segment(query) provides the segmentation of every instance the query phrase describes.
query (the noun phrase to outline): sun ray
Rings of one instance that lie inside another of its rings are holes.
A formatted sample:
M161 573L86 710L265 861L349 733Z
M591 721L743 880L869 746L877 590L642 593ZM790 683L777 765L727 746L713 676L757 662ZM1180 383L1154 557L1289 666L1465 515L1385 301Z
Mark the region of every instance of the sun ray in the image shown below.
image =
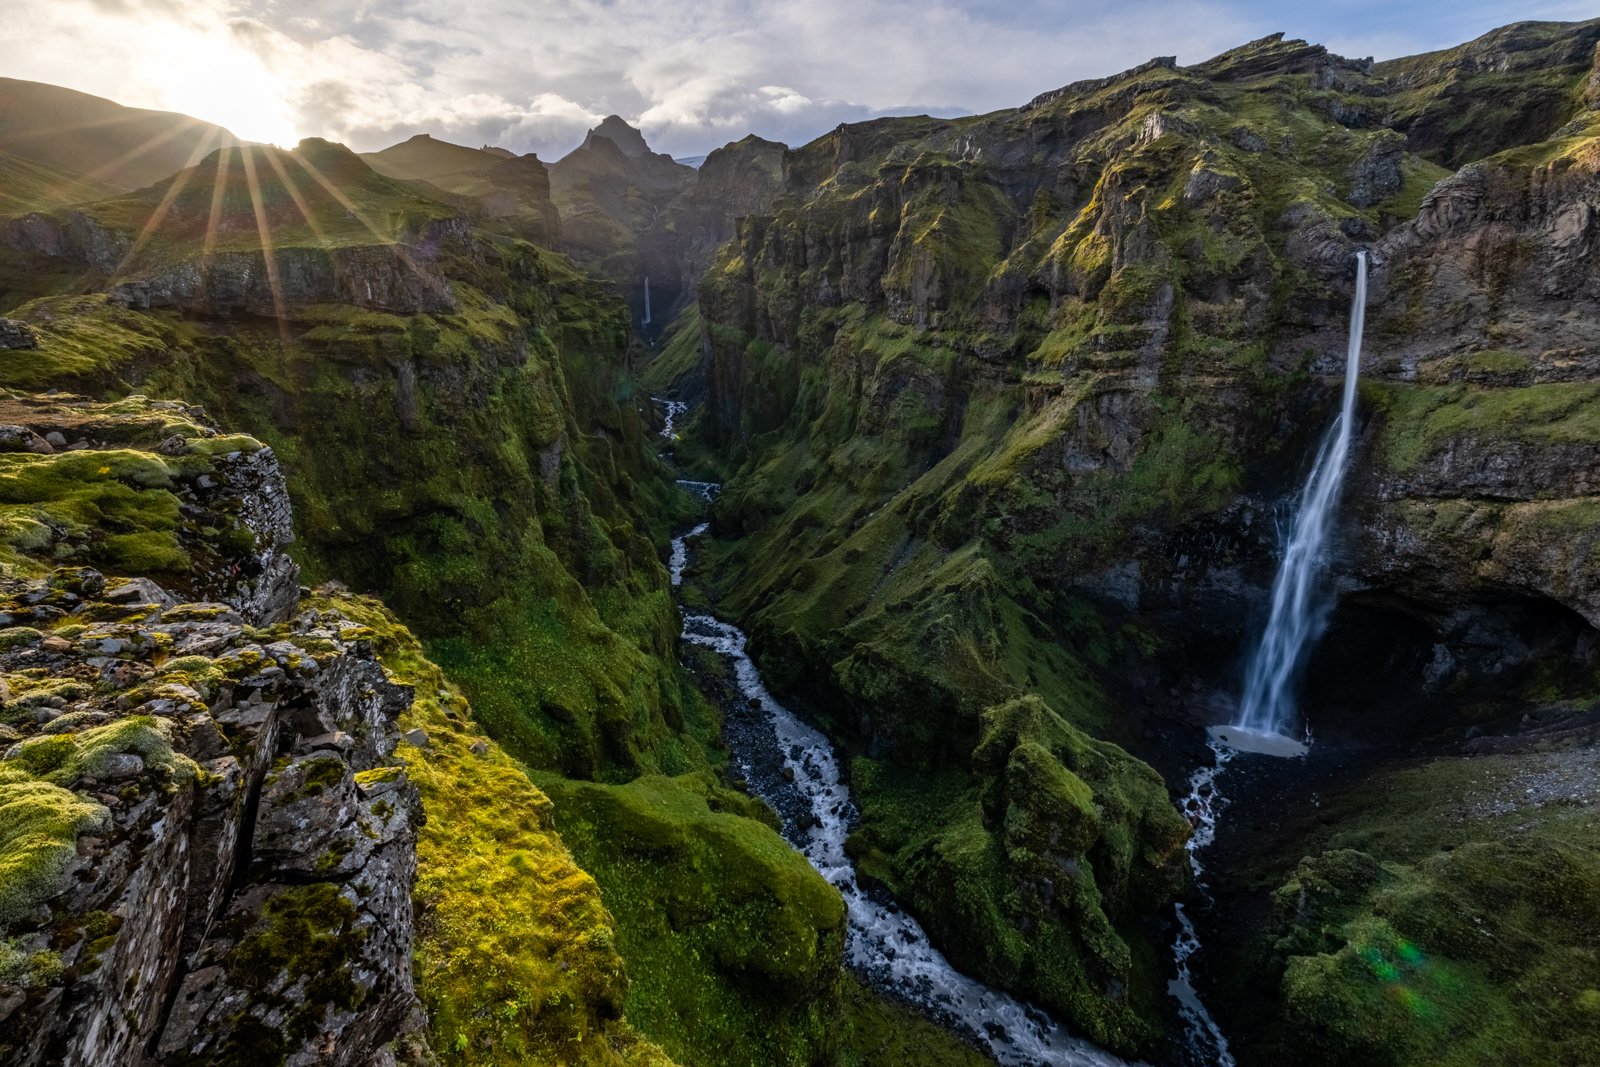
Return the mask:
M318 241L325 246L329 244L328 236L316 219L306 200L288 169L275 153L268 153L267 158L294 204Z
M271 238L271 227L261 195L258 175L253 157L256 151L275 152L274 148L266 147L261 149L243 148L240 152L253 209L260 243L264 258L266 273L282 348L287 351L289 344L286 304L283 296L281 280Z
M225 200L228 174L232 156L242 150L231 146L224 146L219 152L212 193L212 198L202 245L200 268L200 286L208 286L210 279L210 270ZM200 294L197 290L196 300L200 300Z
M355 204L346 194L333 183L308 159L303 156L296 157L310 177L320 185L366 229L381 243L388 245L399 259L424 283L443 295L448 295L446 285L419 265L408 248L393 235L383 233Z
M18 142L34 139L51 140L65 133L87 131L100 131L119 126L125 126L147 121L148 115L140 113L128 115L118 115L94 120L54 125L39 129L20 131L11 135Z
M176 124L165 132L152 137L119 156L91 170L86 176L94 180L101 180L118 169L140 158L164 144L183 134L192 132L207 125L190 119L187 123Z
M119 277L131 264L167 216L173 204L193 177L197 166L209 152L213 143L219 139L219 131L213 130L196 144L185 167L174 176L165 195L151 214L138 235L112 273L111 278Z
M205 234L202 246L202 273L207 271L213 254L225 198L227 179L232 156L240 152L239 148L225 145L220 151Z
M266 158L275 171L294 204L321 247L328 250L330 264L342 287L347 280L349 274L341 259L332 253L333 245L326 231L317 220L313 211L287 166L277 153L268 153ZM294 161L305 167L304 161L293 155Z

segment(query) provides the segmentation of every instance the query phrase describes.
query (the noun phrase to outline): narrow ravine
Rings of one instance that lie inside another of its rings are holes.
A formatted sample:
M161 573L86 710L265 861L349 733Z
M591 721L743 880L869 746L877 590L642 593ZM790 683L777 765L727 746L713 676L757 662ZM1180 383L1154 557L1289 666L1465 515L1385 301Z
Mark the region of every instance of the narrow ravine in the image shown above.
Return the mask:
M1204 1004L1194 984L1191 963L1202 948L1198 932L1184 905L1179 903L1174 906L1179 930L1172 947L1177 974L1169 983L1168 992L1179 1003L1179 1012L1185 1026L1187 1045L1194 1062L1205 1067L1234 1067L1235 1061L1223 1032ZM1186 847L1197 890L1209 902L1209 888L1206 882L1202 854L1215 840L1219 816L1228 803L1216 784L1235 751L1212 739L1208 744L1215 760L1196 769L1188 780L1189 789L1179 807L1194 828Z
M1003 1067L1117 1067L1125 1062L1084 1040L1070 1036L1044 1013L958 973L932 944L915 919L862 889L844 843L857 814L830 742L771 697L747 652L745 633L709 614L684 614L682 639L711 649L730 661L739 693L749 702L752 722L730 723L726 740L750 789L781 814L785 837L842 894L848 907L847 962L876 987L921 1007L928 1015L978 1041ZM673 587L680 586L689 557L687 542L708 530L704 523L673 540L669 563ZM781 765L788 773L763 773L763 765ZM719 487L698 482L711 497Z

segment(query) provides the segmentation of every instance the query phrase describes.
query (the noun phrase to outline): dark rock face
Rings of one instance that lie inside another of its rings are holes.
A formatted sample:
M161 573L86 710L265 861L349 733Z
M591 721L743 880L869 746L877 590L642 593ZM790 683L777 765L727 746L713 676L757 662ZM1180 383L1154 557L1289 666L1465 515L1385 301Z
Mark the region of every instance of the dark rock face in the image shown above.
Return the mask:
M261 251L219 253L206 262L188 262L151 271L148 275L112 287L111 298L136 309L169 308L199 312L209 316L249 315L271 317L288 308L310 304L341 304L405 314L419 313L448 314L459 309L448 283L427 264L424 255L378 247L344 249L278 249L269 254Z
M432 266L428 243L463 235L468 224L461 220L435 226L418 247L293 248L218 252L208 258L158 266L109 290L114 300L138 309L169 308L217 316L246 314L269 317L295 305L338 303L399 313L449 313L458 309L448 284ZM70 213L65 220L36 214L8 222L3 241L13 253L48 261L61 261L111 277L124 263L130 247L127 235L107 229L81 213Z
M15 350L36 348L38 344L37 338L32 329L25 324L11 319L0 318L0 349Z
M8 584L5 598L97 620L73 638L17 643L0 657L0 672L46 671L77 699L24 717L8 714L6 763L39 772L52 745L94 751L92 760L43 774L60 793L73 790L99 809L51 895L8 931L26 953L59 958L62 971L1 998L8 1063L81 1065L221 1062L244 1054L253 1062L362 1064L391 1063L388 1045L417 1024L410 961L416 825L421 813L414 788L391 758L410 691L389 682L354 625L338 617L301 616L265 640L224 604L180 604L153 585L110 588L93 572L73 572L45 582ZM184 670L160 666L168 648ZM13 691L8 713L28 694Z
M636 157L648 155L651 151L641 132L631 126L618 115L610 115L599 126L589 131L581 148L595 148L597 140L607 140L625 156Z
M1595 48L1600 45L1600 19L1579 23L1525 22L1508 25L1458 47L1375 65L1381 98L1362 109L1369 122L1380 122L1406 135L1409 149L1453 168L1512 146L1551 137L1571 116L1575 99L1593 108Z
M393 683L373 655L370 630L336 613L299 610L298 568L285 552L293 534L286 487L274 453L248 438L222 438L190 406L135 397L112 403L7 393L0 397L12 472L35 486L35 521L48 530L57 502L109 478L107 531L146 539L132 560L166 558L161 534L190 562L182 596L145 577L109 579L90 567L58 568L45 578L0 578L0 806L7 810L7 864L0 886L0 1059L20 1065L132 1065L222 1063L385 1065L427 1057L411 971L419 796L393 752L412 690ZM75 550L41 535L21 546L51 560ZM136 478L138 506L115 479Z
M483 180L489 189L479 194L478 199L483 211L491 217L517 217L522 220L520 232L529 240L541 244L557 244L561 235L559 214L550 196L549 169L532 153L521 156L510 156L492 165L483 172Z

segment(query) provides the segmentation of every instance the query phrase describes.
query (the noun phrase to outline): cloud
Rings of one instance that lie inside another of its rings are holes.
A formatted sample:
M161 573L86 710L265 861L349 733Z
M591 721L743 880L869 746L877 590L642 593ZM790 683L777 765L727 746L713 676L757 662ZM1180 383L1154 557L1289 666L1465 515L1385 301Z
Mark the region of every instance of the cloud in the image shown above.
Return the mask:
M1192 63L1274 29L1325 42L1345 54L1383 56L1457 44L1505 20L1500 7L1483 0L1426 0L1401 6L1385 0L1336 0L1293 12L1267 0L1018 0L1002 5L960 0L710 0L672 4L654 0L450 0L48 0L11 0L0 34L11 75L67 85L134 105L185 110L255 137L328 136L367 151L422 131L467 144L490 143L558 158L606 114L617 113L641 126L655 148L695 155L749 132L798 144L838 124L892 112L966 113L1013 106L1071 80L1113 73L1161 53ZM1575 0L1524 3L1521 17L1577 17L1585 5Z

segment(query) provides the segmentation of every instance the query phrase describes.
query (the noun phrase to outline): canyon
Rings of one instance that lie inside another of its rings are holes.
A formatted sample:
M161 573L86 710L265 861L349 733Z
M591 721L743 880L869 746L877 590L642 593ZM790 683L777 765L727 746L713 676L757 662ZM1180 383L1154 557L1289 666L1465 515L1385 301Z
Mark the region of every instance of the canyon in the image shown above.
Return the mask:
M19 1063L746 1064L1586 1064L1600 1058L1600 861L1600 326L1600 22L1515 24L1446 51L1374 63L1276 34L1187 67L1165 57L983 116L873 118L792 148L750 135L684 166L614 115L559 161L417 137L365 155L317 138L286 150L142 112L187 157L116 172L121 141L0 139L0 1057ZM1240 702L1324 441L1339 442L1340 474L1305 553L1306 642L1277 672L1310 746L1286 759L1217 744ZM53 87L0 82L1 110L91 107Z

